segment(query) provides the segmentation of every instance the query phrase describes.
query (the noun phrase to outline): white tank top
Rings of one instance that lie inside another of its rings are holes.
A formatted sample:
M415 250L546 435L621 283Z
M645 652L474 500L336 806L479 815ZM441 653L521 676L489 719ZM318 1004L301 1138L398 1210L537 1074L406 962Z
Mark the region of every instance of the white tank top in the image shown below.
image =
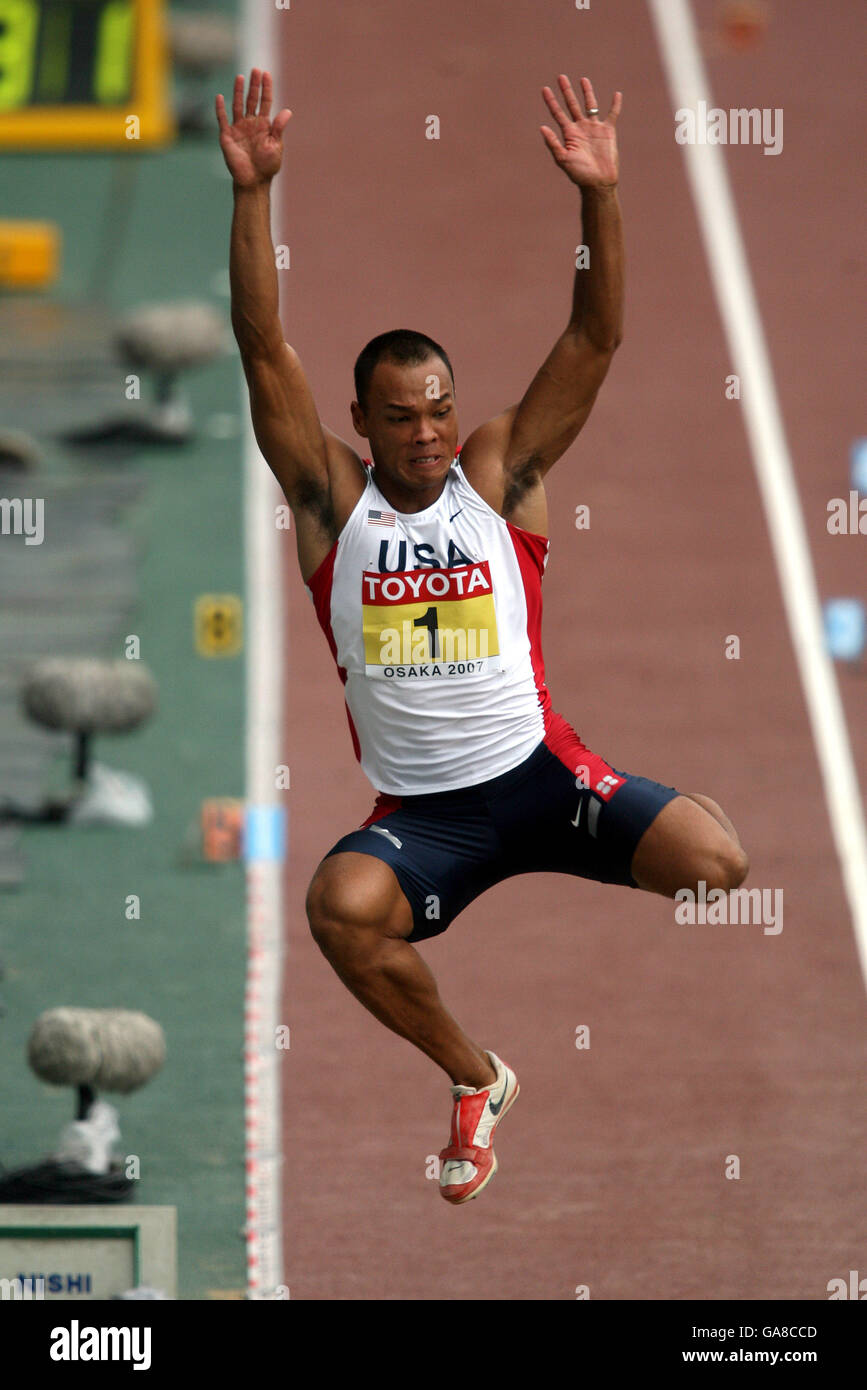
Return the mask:
M334 546L307 585L341 675L355 753L375 789L395 796L433 793L474 785L508 771L526 759L543 738L552 718L541 653L541 579L547 561L548 541L510 523L496 513L469 484L456 457L437 502L414 514L396 513L376 485L374 468L370 466L364 491Z

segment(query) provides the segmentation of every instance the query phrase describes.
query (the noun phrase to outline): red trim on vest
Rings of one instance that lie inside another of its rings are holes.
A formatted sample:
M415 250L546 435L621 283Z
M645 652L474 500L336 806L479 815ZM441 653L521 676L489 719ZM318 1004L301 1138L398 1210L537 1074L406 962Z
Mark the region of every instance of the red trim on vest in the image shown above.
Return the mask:
M337 650L330 622L331 599L333 582L333 576L339 541L335 541L327 555L305 585L311 593L317 618L324 632L334 659L337 665ZM344 685L346 680L346 671L338 666Z
M373 811L369 817L365 820L360 828L366 828L392 812L400 809L402 805L402 797L390 794L378 793Z
M307 587L312 596L316 615L328 642L341 682L345 686L347 678L347 670L338 664L337 648L330 621L334 567L337 554L339 541L336 541L323 561L307 582ZM345 708L354 752L357 762L361 763L361 747L348 705L345 701Z
M506 522L513 543L521 574L527 608L527 626L535 684L544 721L544 745L586 785L594 787L606 776L614 777L611 768L601 757L589 751L569 722L553 710L545 678L541 641L542 601L541 582L547 559L549 544L548 539ZM606 798L620 785L620 779L613 778L617 784L603 783Z
M527 610L527 631L530 643L530 654L537 694L543 714L547 740L547 733L551 711L550 696L545 682L544 663L541 646L541 631L542 609L541 581L548 549L548 540L520 528L507 521L506 525L513 544L521 575Z

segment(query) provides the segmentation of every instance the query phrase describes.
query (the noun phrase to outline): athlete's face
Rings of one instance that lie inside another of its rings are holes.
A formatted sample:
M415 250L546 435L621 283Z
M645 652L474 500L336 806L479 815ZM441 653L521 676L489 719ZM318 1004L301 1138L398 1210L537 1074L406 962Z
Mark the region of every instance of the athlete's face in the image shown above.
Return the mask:
M399 511L409 512L423 509L438 498L455 456L458 433L452 378L444 362L437 355L416 366L401 365L385 360L377 363L371 379L367 410L363 411L356 401L351 405L356 432L368 439L379 486L386 485L388 498Z

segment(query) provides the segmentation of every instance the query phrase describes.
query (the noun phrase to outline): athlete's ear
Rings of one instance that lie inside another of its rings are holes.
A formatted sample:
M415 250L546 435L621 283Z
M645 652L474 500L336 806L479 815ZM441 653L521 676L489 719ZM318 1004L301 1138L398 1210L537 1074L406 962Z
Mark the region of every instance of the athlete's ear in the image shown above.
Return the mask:
M357 434L364 438L368 438L368 432L366 422L365 415L357 401L353 401L350 405L351 414L354 428Z

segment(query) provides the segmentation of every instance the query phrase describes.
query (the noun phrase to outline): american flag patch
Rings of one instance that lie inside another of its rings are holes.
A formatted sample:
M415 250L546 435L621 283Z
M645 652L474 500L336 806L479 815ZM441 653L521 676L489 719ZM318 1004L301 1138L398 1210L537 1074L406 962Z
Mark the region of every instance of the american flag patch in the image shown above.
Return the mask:
M391 527L395 527L395 513L388 511L383 511L376 509L369 509L367 515L368 523Z

